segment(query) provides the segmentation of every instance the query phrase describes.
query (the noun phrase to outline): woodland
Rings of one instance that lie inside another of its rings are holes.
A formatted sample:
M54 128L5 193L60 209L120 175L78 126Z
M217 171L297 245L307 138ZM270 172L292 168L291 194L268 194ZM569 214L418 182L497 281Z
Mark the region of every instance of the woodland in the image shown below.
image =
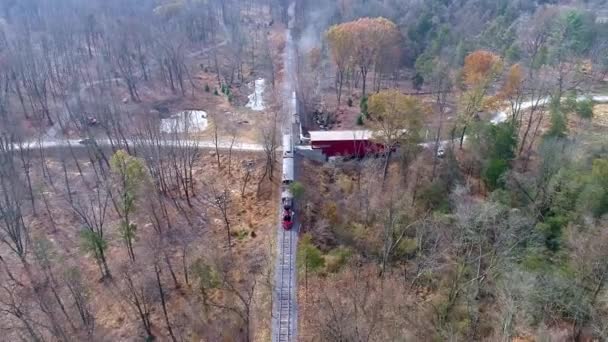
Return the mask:
M299 77L302 107L319 114L307 124L373 130L376 141L391 148L386 155L358 159L339 158L327 164L306 162L300 203L305 225L298 256L301 339L331 341L463 340L468 341L585 341L608 339L606 224L608 186L605 130L608 32L603 1L340 1L317 12L320 1L302 6L301 66ZM321 32L317 44L311 44L308 32Z
M326 164L303 158L292 190L301 224L298 251L298 341L600 341L608 339L608 160L608 2L599 0L5 0L0 1L0 331L4 339L12 341L270 341L274 257L280 175L280 131L287 114L282 84L294 79L302 130L368 129L387 152L359 158L334 158ZM163 129L163 121L188 110L205 110L210 127L203 131ZM265 110L253 111L245 105L259 80L265 80ZM297 75L286 75L285 50L290 41L296 46ZM260 149L247 151L238 148L245 143ZM287 35L290 16L295 22Z

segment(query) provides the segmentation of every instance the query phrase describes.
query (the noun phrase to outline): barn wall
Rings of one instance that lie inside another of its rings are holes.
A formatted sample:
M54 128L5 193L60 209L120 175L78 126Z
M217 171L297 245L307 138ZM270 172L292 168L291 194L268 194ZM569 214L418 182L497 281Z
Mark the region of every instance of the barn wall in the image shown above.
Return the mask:
M327 157L340 156L353 156L362 157L370 153L377 153L383 151L384 149L382 145L369 141L357 141L351 140L349 141L312 141L311 144L312 148L316 150L321 150Z

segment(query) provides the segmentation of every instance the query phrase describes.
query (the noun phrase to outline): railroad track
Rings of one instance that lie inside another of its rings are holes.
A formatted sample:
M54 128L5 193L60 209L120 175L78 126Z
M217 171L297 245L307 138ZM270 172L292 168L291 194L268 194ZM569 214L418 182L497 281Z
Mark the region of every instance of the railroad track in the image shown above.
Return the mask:
M277 308L276 327L275 336L273 336L273 341L282 342L294 341L295 321L294 323L295 309L295 258L296 246L294 246L294 240L293 235L296 234L296 230L289 231L282 230L280 242L280 257L279 271L277 275L277 286L276 291L277 295L276 302Z
M298 314L297 310L296 263L296 257L298 234L298 224L293 211L293 197L289 188L296 178L296 173L294 149L294 125L299 123L297 112L297 100L295 91L296 69L296 47L292 37L292 31L295 21L295 1L291 1L288 11L289 20L286 32L286 46L283 57L286 76L283 81L284 109L289 116L283 124L283 171L281 191L281 205L287 216L281 215L277 233L277 250L274 279L272 322L272 342L289 342L297 340L297 334ZM284 224L290 224L291 230L282 229Z

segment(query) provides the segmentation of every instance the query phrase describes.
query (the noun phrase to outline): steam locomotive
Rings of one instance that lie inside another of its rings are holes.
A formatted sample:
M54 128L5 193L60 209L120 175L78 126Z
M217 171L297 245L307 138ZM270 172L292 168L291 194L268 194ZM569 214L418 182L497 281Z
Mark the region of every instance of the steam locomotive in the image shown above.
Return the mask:
M284 134L282 142L283 144L283 154L282 158L283 162L283 170L281 192L281 199L283 210L283 216L282 225L284 230L290 230L293 226L295 212L293 210L293 195L291 192L290 186L294 180L294 155L292 139L290 134Z

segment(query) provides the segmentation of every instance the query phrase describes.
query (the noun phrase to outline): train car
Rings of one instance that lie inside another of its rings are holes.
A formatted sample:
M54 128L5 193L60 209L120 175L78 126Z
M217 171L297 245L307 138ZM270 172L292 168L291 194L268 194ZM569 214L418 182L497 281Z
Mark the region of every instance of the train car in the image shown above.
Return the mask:
M281 197L283 210L287 211L291 211L291 210L293 206L293 197L289 189L285 189L282 193L282 195Z
M292 112L291 115L292 121L292 125L298 125L300 124L300 120L299 115L297 111L297 98L295 90L292 94L291 102L291 108Z
M283 160L283 169L282 184L287 186L294 182L294 158L292 157L284 157Z
M282 139L283 145L283 169L281 201L283 208L282 228L286 230L290 230L294 223L293 201L293 197L289 188L290 184L294 182L294 155L292 138L290 134L284 134Z
M283 157L293 157L293 145L291 139L291 135L289 134L285 134L284 133L282 143L284 144L282 145L283 151Z
M282 181L283 185L287 186L291 184L294 180L294 158L293 147L290 134L284 134L283 137L283 174Z

